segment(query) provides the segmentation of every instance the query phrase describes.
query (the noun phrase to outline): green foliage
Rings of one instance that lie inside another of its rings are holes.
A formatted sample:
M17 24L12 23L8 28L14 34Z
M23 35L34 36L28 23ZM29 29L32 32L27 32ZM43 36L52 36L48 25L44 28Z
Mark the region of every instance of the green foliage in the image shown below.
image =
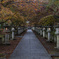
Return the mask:
M56 21L57 20L59 20L59 19L56 19L55 19L53 15L49 15L49 16L44 17L41 19L40 20L39 24L44 26L48 26L46 25L50 26L54 25Z
M55 11L53 12L58 12L57 9L59 9L59 0L48 0L50 1L48 5L47 6L52 9Z
M13 7L10 7L10 9L12 12L16 12L15 11Z

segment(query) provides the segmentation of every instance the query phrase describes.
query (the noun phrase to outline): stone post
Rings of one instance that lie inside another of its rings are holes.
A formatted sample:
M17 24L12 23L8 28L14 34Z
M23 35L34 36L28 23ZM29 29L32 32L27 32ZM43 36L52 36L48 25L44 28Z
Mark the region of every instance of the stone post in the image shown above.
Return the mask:
M45 28L43 28L43 38L45 38L46 37L45 32Z
M51 37L51 29L49 28L47 29L48 35L48 40L46 41L50 41Z
M23 31L23 27L21 27L21 34Z
M39 27L38 29L38 35L40 32Z
M56 32L55 33L57 37L57 43L55 48L58 48L59 50L59 28L56 28Z
M40 34L42 37L43 32L42 34L42 28L40 28Z
M48 28L46 26L46 37L48 40Z
M15 38L15 29L13 27L11 31L12 31L12 40L16 39Z
M55 33L54 38L54 43L58 42L57 41L57 35L55 34L56 32L55 30L55 32L54 35ZM53 29L56 30L56 28Z
M24 29L22 26L22 31L23 33Z
M18 34L20 34L20 27L18 27Z
M57 38L55 34L54 39L55 44L57 42Z
M37 33L37 26L35 30Z
M4 29L5 36L5 40L4 44L10 44L9 40L9 36L10 30L7 28Z
M36 30L34 29L36 28L32 27L33 30Z
M38 28L37 26L36 31L38 34Z

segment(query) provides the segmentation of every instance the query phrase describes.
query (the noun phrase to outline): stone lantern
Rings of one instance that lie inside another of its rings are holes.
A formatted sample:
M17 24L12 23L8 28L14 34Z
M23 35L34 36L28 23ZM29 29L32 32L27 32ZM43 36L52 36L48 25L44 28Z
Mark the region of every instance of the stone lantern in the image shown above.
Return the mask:
M9 37L10 32L9 28L11 27L7 24L5 24L4 27L4 31L3 31L5 35L5 40L4 44L10 44L9 40L10 36Z
M57 26L55 26L56 30L55 34L56 34L57 39L57 43L55 48L58 48L59 50L59 25Z

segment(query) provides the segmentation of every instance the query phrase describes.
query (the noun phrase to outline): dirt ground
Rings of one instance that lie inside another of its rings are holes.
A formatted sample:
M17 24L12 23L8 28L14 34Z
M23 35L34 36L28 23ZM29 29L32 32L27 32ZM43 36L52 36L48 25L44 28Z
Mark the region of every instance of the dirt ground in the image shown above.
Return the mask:
M10 45L0 45L0 56L1 58L5 58L8 59L9 57L12 53L20 41L21 41L22 37L16 37L15 36L16 40L10 40ZM26 31L22 33L21 36L23 36L24 35Z

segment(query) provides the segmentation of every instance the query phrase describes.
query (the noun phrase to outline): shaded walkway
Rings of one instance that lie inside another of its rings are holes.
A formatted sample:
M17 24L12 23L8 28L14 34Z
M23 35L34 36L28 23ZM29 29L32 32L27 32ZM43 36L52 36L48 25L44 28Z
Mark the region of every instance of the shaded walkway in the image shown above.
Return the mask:
M50 55L48 54L46 50L40 42L32 31L33 30L27 30L27 32L22 39L12 54L9 59L51 59Z

